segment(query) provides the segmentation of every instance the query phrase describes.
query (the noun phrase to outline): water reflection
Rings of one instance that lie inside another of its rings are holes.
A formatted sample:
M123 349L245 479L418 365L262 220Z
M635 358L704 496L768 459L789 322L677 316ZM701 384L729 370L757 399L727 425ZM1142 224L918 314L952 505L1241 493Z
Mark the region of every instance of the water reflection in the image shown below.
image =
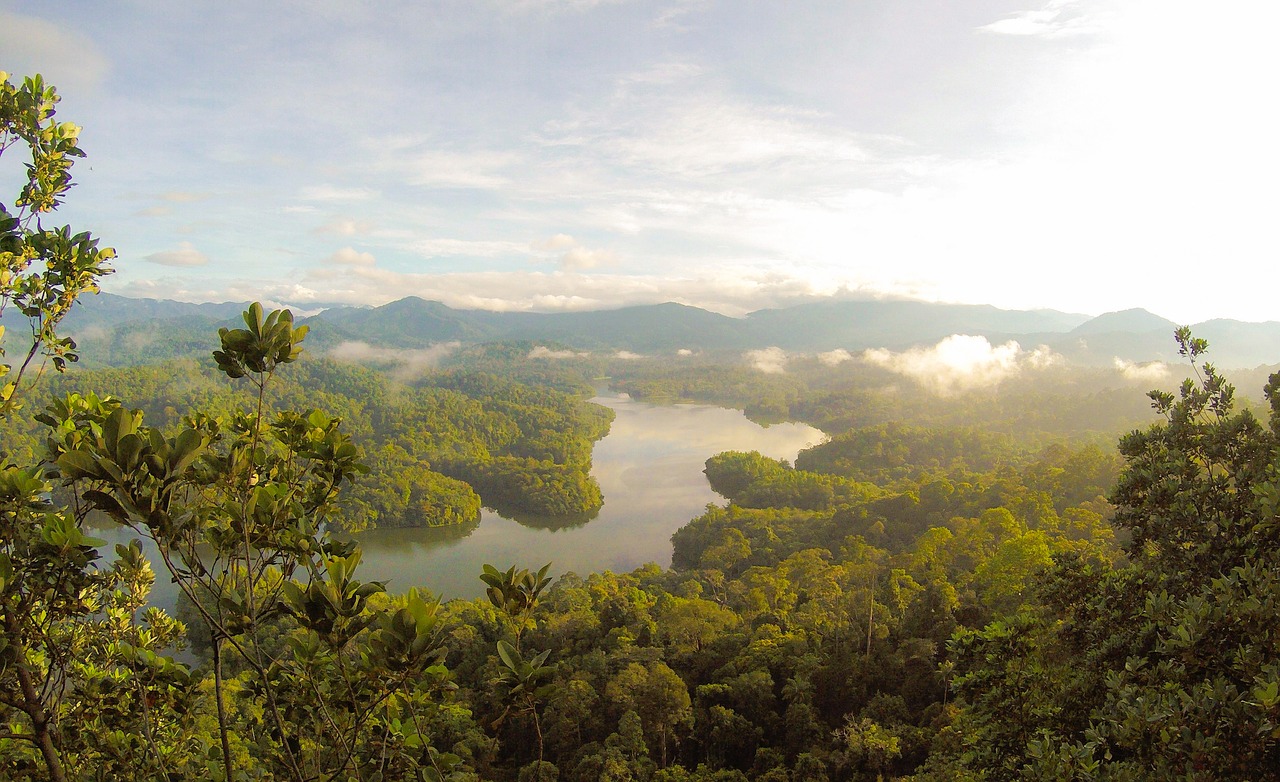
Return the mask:
M575 514L560 516L541 516L517 513L509 514L500 514L528 528L555 531L578 528L597 518L600 512L600 508L587 513Z
M723 501L709 487L702 472L706 458L726 450L756 450L772 457L793 460L800 450L824 440L821 431L802 424L788 423L762 427L746 419L739 411L701 405L650 405L607 393L592 400L612 408L617 415L609 435L595 445L592 470L607 500L598 514L554 518L536 517L505 518L486 508L477 523L440 528L378 529L358 535L363 551L360 579L385 581L393 592L419 586L445 598L483 596L483 585L478 576L484 563L535 569L550 561L555 575L570 571L583 574L601 570L628 571L648 562L670 565L672 533L711 504ZM160 565L151 601L172 610L178 591ZM110 554L113 545L136 537L131 530L108 524L91 534L108 541L103 554ZM159 562L150 541L142 541L148 556Z
M822 432L803 424L779 424L765 428L747 420L740 411L701 405L648 405L616 394L603 394L592 401L611 407L617 415L609 435L595 445L592 470L607 500L595 518L509 519L485 509L478 524L459 537L445 537L440 529L376 530L359 535L364 549L363 577L388 580L389 589L401 590L421 585L445 597L477 597L484 593L478 575L483 564L536 568L553 561L553 572L627 571L651 561L667 566L671 558L670 535L711 503L722 501L709 487L702 472L706 458L724 450L757 450L772 457L794 459L799 450L822 441Z

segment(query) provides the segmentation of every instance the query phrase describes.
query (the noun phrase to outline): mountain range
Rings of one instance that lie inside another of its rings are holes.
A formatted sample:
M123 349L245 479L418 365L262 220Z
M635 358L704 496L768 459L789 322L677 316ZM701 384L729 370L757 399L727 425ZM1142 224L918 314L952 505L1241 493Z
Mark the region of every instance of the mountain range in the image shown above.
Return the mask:
M521 340L592 351L628 351L643 354L668 353L683 349L705 352L736 351L773 347L798 352L884 348L895 350L934 344L952 334L983 336L996 345L1015 339L1024 349L1045 345L1077 364L1108 365L1119 359L1128 362L1179 361L1172 336L1177 324L1139 308L1093 316L1049 310L1005 310L990 306L891 300L828 300L757 311L739 319L677 303L625 307L612 310L546 313L461 310L410 296L378 307L333 306L301 321L310 325L312 350L326 349L351 340L382 347L419 348L446 342L476 343ZM197 304L125 297L105 293L85 298L64 323L64 332L78 339L82 353L94 363L123 364L207 349L218 326L237 325L244 303ZM1194 334L1210 341L1210 357L1218 366L1244 368L1280 362L1280 321L1257 323L1217 319L1191 325ZM2 320L10 334L21 334L26 323L9 308Z

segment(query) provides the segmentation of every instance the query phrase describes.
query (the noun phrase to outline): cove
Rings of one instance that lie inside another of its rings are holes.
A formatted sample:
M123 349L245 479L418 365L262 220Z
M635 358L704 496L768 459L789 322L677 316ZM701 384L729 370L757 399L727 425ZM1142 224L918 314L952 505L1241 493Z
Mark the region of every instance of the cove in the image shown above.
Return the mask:
M612 408L616 417L609 434L594 446L592 472L604 493L604 506L593 519L509 519L485 509L478 523L455 528L375 530L358 535L364 554L360 570L362 579L386 580L389 591L399 592L418 585L445 599L482 597L484 584L477 578L485 562L504 570L513 565L534 570L551 561L553 575L611 570L624 573L652 561L667 567L671 559L671 535L710 504L724 501L711 490L702 471L706 458L726 450L757 451L772 457L794 460L798 452L826 439L821 430L794 422L763 427L748 420L741 411L697 404L655 405L633 400L624 395L604 391L590 401Z

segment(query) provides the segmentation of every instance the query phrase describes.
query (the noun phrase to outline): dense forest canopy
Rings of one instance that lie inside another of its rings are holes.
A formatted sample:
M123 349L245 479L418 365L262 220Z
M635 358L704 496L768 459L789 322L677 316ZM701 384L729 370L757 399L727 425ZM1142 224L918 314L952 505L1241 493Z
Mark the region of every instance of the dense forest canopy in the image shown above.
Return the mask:
M789 463L745 451L708 459L705 476L723 498L673 536L673 567L565 575L539 562L484 567L485 599L439 603L427 584L394 596L362 569L358 543L333 531L368 524L459 523L473 517L479 503L575 513L602 501L589 473L592 444L609 429L609 413L585 401L584 383L602 368L580 357L512 379L501 368L527 362L532 346L506 343L467 349L471 367L443 367L411 382L303 353L307 327L255 304L218 332L213 357L32 378L34 365L59 370L78 356L58 326L77 298L94 291L112 255L87 234L43 227L68 189L78 129L53 119L58 95L36 78L15 85L0 78L0 152L30 154L27 184L0 211L0 300L31 325L29 349L7 346L0 470L0 775L8 779L717 780L1280 779L1280 374L1264 386L1261 405L1238 405L1233 387L1205 360L1206 343L1180 328L1175 336L1190 378L1149 396L1084 375L941 396L925 387L892 390L883 372L801 366L774 376L730 365L699 372L620 360L604 369L637 396L709 399L771 417L811 420L833 436ZM149 562L136 542L105 553L87 523L95 512L149 540L159 558ZM147 604L158 569L182 590L181 620ZM193 666L173 657L190 643Z
M476 521L482 503L505 512L552 516L591 513L604 501L590 472L592 443L606 434L613 414L606 408L586 402L583 395L523 384L480 372L441 373L410 386L356 365L325 360L306 360L281 368L263 399L272 410L317 407L338 418L362 450L369 472L356 481L336 522L347 531L371 526L439 526ZM229 413L240 402L234 386L216 372L211 361L173 360L160 363L47 377L31 389L27 409L7 422L6 445L10 452L33 456L45 438L35 412L76 389L89 388L128 402L166 432L180 427L187 412L196 408L211 413Z

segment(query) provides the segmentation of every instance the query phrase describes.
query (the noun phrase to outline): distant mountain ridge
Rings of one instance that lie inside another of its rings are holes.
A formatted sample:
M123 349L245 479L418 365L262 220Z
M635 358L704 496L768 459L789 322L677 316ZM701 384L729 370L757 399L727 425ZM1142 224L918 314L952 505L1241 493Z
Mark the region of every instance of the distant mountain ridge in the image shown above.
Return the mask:
M377 307L337 306L301 320L310 326L312 350L321 350L351 340L389 347L417 348L445 342L473 343L517 340L554 343L582 350L661 354L683 349L713 352L779 347L789 351L811 353L841 349L855 352L871 348L901 349L934 344L952 334L984 336L994 344L1016 339L1025 349L1045 344L1075 363L1106 366L1114 361L1179 361L1172 337L1175 323L1139 308L1093 316L1049 310L1006 310L987 305L945 304L903 300L827 300L756 311L740 319L677 303L632 306L609 310L543 313L454 309L440 302L408 297ZM79 340L83 354L95 363L135 363L159 356L211 349L211 332L224 325L235 325L246 303L195 304L153 299L135 299L105 293L84 298L65 321L64 332ZM1210 357L1218 366L1246 368L1280 362L1280 322L1254 323L1217 319L1191 325L1194 333L1210 341ZM9 309L2 319L11 334L22 334L26 322Z

